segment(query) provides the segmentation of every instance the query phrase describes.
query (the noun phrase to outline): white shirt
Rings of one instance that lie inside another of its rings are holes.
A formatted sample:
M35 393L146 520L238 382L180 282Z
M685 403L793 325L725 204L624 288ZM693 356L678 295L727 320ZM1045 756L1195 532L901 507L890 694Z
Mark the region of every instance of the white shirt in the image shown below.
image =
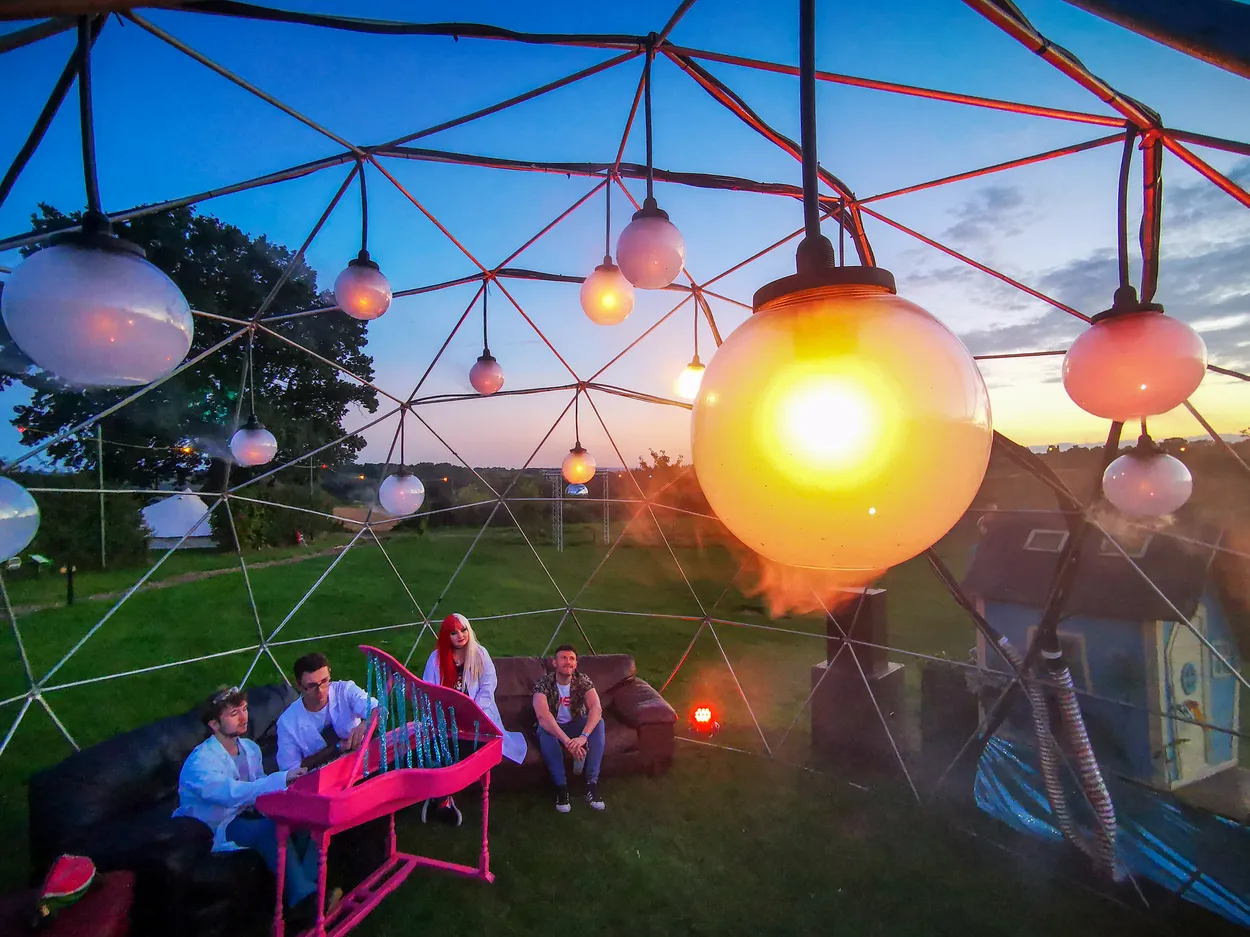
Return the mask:
M571 684L561 685L558 681L556 685L559 696L558 710L556 716L558 724L566 724L572 721L570 702Z
M276 764L284 771L299 765L303 759L325 748L326 744L320 733L330 724L340 739L346 739L352 731L368 714L371 701L367 694L352 681L333 681L330 685L327 705L317 712L309 712L305 707L302 697L293 702L278 719L277 726L278 743Z
M263 768L261 751L254 741L243 738L238 739L239 748L246 758L249 776L257 779L252 781L241 780L235 761L215 736L210 736L190 753L181 770L179 780L179 806L171 816L178 817L191 817L205 823L213 832L213 851L237 850L243 848L225 838L226 827L243 809L253 804L260 795L286 789L286 772L282 771L266 776Z
M496 668L488 652L479 645L480 659L480 672L476 681L470 683L467 668L465 674L465 694L470 697L487 716L503 735L502 755L519 764L523 764L528 746L523 733L505 730L495 700L495 692L498 681ZM437 649L428 658L422 678L427 683L440 684Z

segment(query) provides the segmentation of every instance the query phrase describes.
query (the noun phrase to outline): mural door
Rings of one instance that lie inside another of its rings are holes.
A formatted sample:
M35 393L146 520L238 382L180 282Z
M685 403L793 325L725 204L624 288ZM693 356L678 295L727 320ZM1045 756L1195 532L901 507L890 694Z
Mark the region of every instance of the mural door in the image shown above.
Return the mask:
M1172 747L1169 772L1174 783L1183 783L1202 777L1206 772L1205 730L1187 719L1208 720L1204 702L1206 678L1204 664L1205 648L1193 630L1180 623L1171 623L1165 655L1166 663L1167 698L1170 712L1183 718L1170 719ZM1191 620L1196 629L1205 632L1205 617L1200 606Z

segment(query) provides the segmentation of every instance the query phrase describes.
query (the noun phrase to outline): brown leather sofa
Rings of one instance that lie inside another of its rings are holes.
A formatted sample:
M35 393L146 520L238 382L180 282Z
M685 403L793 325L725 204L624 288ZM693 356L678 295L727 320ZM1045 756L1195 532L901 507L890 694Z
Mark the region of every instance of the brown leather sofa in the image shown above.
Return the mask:
M592 680L603 705L606 749L600 773L605 780L627 773L659 774L667 770L673 759L676 712L649 684L637 677L634 659L627 654L579 656L578 668ZM492 773L492 784L512 789L531 786L547 777L536 735L537 723L532 704L534 684L552 668L550 659L537 657L495 657L494 661L498 676L496 701L505 729L524 732L528 743L528 750L524 763L519 765L506 759Z

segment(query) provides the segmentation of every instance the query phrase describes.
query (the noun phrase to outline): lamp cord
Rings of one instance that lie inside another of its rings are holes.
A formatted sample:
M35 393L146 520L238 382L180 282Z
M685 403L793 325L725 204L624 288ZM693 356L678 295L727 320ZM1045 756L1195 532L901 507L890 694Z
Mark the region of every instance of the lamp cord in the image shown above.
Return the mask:
M580 443L579 410L579 406L581 387L579 386L575 392L575 398L574 402L575 412L575 448L581 448Z
M96 162L90 66L91 36L91 17L80 16L77 23L78 45L77 49L80 120L83 163L88 213L101 214Z
M367 192L364 161L360 159L358 163L361 204L361 253L367 253L368 224L368 211Z
M610 169L605 189L606 193L605 222L605 264L611 253L611 199L612 177Z
M484 354L489 354L488 329L488 313L487 308L488 286L488 282L484 280L482 293L483 315L483 342Z
M247 373L251 415L255 417L254 372L254 366L253 349L255 330L249 330L248 346L247 353Z
M1130 279L1128 221L1128 198L1129 180L1133 149L1138 130L1133 124L1127 124L1125 132L1124 146L1120 170L1117 219L1118 223L1118 244L1119 288L1125 290L1131 286Z
M652 33L647 39L647 50L644 68L644 108L646 159L646 198L647 202L653 202L653 159L651 79L655 37Z
M701 296L697 291L694 295L694 315L693 320L694 358L698 358L698 331Z
M815 0L800 0L799 32L800 36L800 103L803 201L804 207L805 237L813 240L820 236L820 211L818 190L815 82Z

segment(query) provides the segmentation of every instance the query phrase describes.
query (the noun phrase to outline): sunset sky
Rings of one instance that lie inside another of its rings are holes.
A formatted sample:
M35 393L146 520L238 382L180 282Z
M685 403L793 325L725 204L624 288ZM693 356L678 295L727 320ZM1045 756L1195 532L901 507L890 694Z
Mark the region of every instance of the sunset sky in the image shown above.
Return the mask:
M142 11L152 22L359 145L381 142L475 110L616 55L611 51L464 39L376 36L192 14ZM208 189L340 152L341 148L133 25L113 21L105 29L93 59L101 191L106 209L117 210ZM1120 147L1114 144L1050 162L875 203L876 210L1087 313L1108 307L1115 284L1115 203ZM819 4L818 67L830 71L1103 114L1111 110L958 1L840 2ZM823 83L818 93L820 162L863 196L1106 135L1108 128L1009 114ZM1157 300L1203 333L1213 364L1250 368L1250 213L1170 155L1164 166L1163 255ZM1019 2L1036 26L1114 86L1159 111L1168 127L1250 140L1250 82L1129 33L1056 0ZM1081 322L869 218L877 261L896 274L900 294L937 314L977 354L1066 348ZM475 257L493 267L594 186L594 179L390 160L383 163ZM639 58L500 114L425 138L415 146L535 161L612 160L643 64ZM800 165L721 107L676 66L660 57L654 71L656 166L799 184ZM658 185L656 197L685 235L689 273L701 283L802 226L801 207L789 198ZM490 23L520 30L644 33L660 29L677 3L320 2L296 6L377 18ZM421 416L472 465L523 465L572 396L565 392L424 406ZM1092 441L1106 435L1106 424L1077 410L1059 384L1059 358L983 363L997 429L1025 444ZM587 378L672 308L680 294L640 292L633 316L614 328L594 327L580 311L577 285L505 281L505 287L579 375ZM473 274L475 266L374 169L370 171L370 251L397 290ZM406 398L474 293L475 284L399 300L368 330L378 385ZM795 5L758 0L700 0L670 36L678 44L791 64L798 62ZM293 248L301 243L348 172L346 165L276 186L203 202L199 209ZM22 233L40 200L70 211L83 205L76 106L66 105L0 213L0 236ZM74 44L68 32L1 56L0 162L7 164L22 143ZM692 310L689 304L604 373L602 381L668 397L692 350ZM491 291L491 346L513 389L568 383L569 374L497 288ZM595 394L593 398L626 463L649 447L690 455L687 411ZM586 275L603 255L603 196L597 195L512 263L552 273ZM798 139L798 80L728 65L704 64L779 131ZM359 200L353 187L307 253L326 288L359 247ZM1250 387L1210 374L1192 400L1223 434L1250 425ZM469 392L467 372L482 347L480 314L475 314L452 342L421 394ZM789 244L717 283L716 291L748 304L757 287L794 269ZM582 405L582 441L605 466L621 462L591 409ZM532 460L554 466L573 442L572 411ZM1201 427L1182 409L1154 421L1155 436L1199 436ZM453 458L431 434L411 431L408 461ZM1201 149L1207 161L1250 187L1250 159ZM395 427L392 420L368 431L364 461L384 460ZM713 312L726 336L748 313L742 307L712 299ZM641 118L626 147L626 161L644 161ZM7 419L0 427L0 455L21 451ZM614 239L629 216L619 191L613 199ZM1135 170L1131 228L1137 231L1141 178ZM705 325L698 340L705 360L714 347Z

